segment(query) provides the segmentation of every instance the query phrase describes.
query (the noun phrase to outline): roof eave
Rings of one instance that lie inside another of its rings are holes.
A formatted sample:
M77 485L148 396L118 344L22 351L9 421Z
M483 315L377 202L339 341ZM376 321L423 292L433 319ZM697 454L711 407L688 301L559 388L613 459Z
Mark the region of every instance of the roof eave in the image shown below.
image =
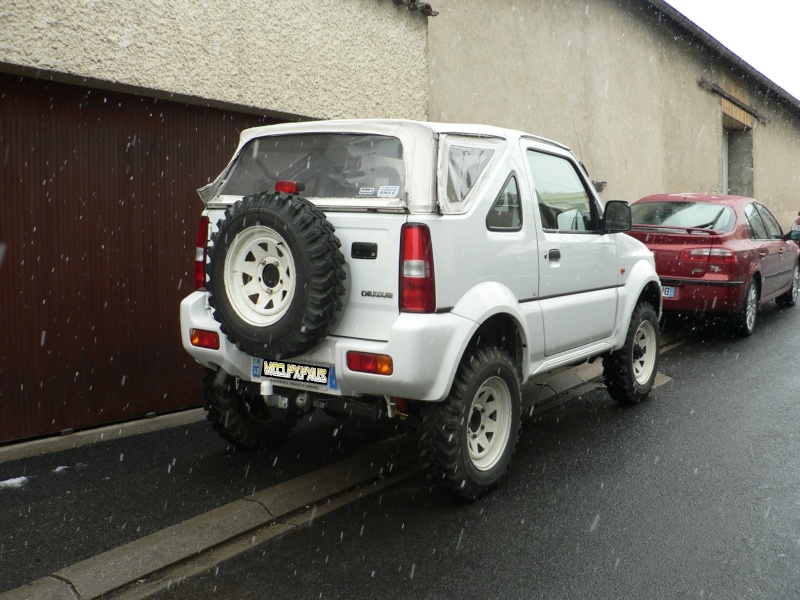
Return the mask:
M800 114L800 101L733 52L711 35L673 7L663 0L645 0L652 6L688 32L724 59L743 71L757 83L773 92L792 107L796 111Z

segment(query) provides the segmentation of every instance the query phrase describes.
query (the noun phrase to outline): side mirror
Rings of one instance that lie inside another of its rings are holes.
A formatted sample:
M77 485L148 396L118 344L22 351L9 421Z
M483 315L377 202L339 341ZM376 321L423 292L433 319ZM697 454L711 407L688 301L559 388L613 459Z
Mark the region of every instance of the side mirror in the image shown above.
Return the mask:
M786 234L784 235L784 239L788 241L792 241L796 242L800 244L800 230L791 230Z
M606 202L603 217L603 228L606 233L610 233L625 232L631 230L631 213L630 206L626 201L616 200L610 200Z

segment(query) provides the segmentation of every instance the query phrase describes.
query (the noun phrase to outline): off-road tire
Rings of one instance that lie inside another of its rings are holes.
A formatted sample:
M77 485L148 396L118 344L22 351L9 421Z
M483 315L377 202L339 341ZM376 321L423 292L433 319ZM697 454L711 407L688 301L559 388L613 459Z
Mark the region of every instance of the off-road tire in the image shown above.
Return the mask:
M215 371L207 369L203 382L203 398L208 420L212 423L213 428L223 439L241 449L250 450L257 450L271 447L283 441L298 421L294 412L274 410L275 413L282 414L284 418L278 418L268 409L264 407L260 411L256 409L257 403L249 403L247 396L237 393L234 378L223 371Z
M781 295L776 298L776 305L783 307L792 307L796 305L800 288L800 265L795 264L794 269L791 287L787 292Z
M243 198L228 208L217 232L212 235L207 266L209 302L222 331L239 349L250 355L272 360L292 357L307 351L325 337L341 309L345 278L344 259L333 225L327 220L324 213L307 200L295 195L263 192Z
M605 385L610 396L621 404L637 404L647 397L653 385L657 372L660 339L658 317L653 307L648 302L640 302L634 309L623 346L603 359L603 370Z
M519 435L521 394L517 371L508 353L501 348L485 345L468 351L460 364L449 395L444 401L423 407L420 442L421 459L430 480L454 496L470 500L475 500L494 488L502 478L514 452Z
M735 334L741 337L747 337L752 336L755 330L758 316L758 310L759 294L758 285L755 278L751 278L745 293L741 308L733 317L733 329Z

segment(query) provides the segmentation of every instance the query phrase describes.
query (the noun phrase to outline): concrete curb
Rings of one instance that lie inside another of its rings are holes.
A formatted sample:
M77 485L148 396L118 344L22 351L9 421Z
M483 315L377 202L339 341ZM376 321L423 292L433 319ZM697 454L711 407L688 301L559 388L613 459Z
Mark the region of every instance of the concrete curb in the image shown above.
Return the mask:
M0 447L0 463L61 451L114 439L118 439L197 422L205 419L205 412L203 408L197 408L184 411L118 424L105 426L63 435L22 442L6 446Z
M0 600L49 599L88 600L101 597L144 580L154 573L207 552L218 546L266 526L293 528L299 526L291 520L283 524L277 520L379 477L388 477L397 469L417 459L416 436L405 436L384 441L370 448L364 453L233 502L178 524L57 571L52 575L0 595Z

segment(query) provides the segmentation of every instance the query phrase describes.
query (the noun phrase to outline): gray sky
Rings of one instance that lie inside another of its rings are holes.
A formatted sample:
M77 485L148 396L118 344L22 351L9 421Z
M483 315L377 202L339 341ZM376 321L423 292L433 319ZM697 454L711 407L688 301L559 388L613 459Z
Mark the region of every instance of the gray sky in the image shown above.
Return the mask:
M800 98L800 2L796 0L665 0L671 5L737 55L796 98Z

